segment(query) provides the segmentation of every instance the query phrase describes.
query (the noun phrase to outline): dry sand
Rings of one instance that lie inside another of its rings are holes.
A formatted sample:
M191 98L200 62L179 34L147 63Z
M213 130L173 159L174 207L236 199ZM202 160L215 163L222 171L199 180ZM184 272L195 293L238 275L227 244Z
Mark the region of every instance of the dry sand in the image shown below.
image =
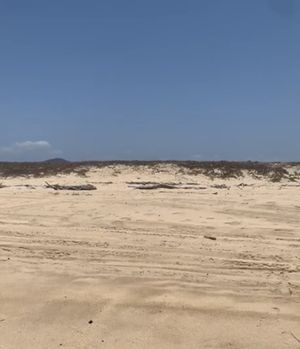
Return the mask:
M91 170L86 178L73 175L44 178L22 178L6 179L1 182L9 187L0 189L0 264L1 268L0 289L0 349L93 348L228 348L232 349L261 348L300 348L300 187L295 183L273 183L248 177L237 180L210 180L203 176L178 175L170 166L154 173L145 168L114 167ZM144 181L194 183L191 189L169 189L141 191L127 186L129 181ZM99 190L88 192L55 191L43 187L45 181L62 184L90 183L96 185ZM226 184L230 189L211 188L216 184ZM242 181L250 186L239 187ZM198 190L197 185L208 188ZM212 240L203 236L217 238Z

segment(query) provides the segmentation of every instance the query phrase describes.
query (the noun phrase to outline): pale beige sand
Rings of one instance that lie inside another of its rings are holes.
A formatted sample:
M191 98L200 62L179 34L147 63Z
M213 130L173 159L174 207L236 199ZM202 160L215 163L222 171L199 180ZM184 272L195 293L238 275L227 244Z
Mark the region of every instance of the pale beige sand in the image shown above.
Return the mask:
M178 175L170 167L156 173L147 170L120 167L92 170L85 179L75 176L58 176L54 178L24 178L6 179L1 182L12 187L0 189L0 349L93 348L239 348L300 348L300 283L300 189L295 182L287 186L249 178L213 182L202 176ZM208 187L205 191L196 189L141 191L129 188L126 181L150 181L195 183ZM54 183L92 183L99 187L97 191L75 193L71 192L57 192L42 187L45 180ZM229 184L230 189L213 189L210 184ZM253 185L243 188L236 187L241 182ZM31 183L36 189L18 186ZM215 241L203 238L205 235L216 237Z

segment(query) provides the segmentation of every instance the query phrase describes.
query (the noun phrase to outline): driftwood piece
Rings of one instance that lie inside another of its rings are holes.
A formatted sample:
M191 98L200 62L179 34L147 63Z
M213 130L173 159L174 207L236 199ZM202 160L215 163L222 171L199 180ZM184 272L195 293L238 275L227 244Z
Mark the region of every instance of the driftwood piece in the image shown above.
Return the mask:
M290 332L291 336L299 343L300 343L300 339L295 336L293 332Z
M175 185L171 184L164 184L160 183L162 184L149 184L135 185L131 185L134 189L145 190L165 189L174 189L179 188Z
M56 190L73 190L77 191L90 190L95 190L98 188L95 186L90 184L76 185L64 185L54 184L50 184L46 182L46 188L50 188Z
M27 184L23 184L9 185L3 185L1 182L0 185L0 189L3 188L22 188L35 189L39 186Z
M212 236L204 235L204 238L207 239L215 241L217 240L217 238Z
M193 189L200 190L207 189L207 187L193 186L189 184L184 185L183 183L167 183L147 182L127 182L128 186L132 188L142 190L146 190L165 189Z

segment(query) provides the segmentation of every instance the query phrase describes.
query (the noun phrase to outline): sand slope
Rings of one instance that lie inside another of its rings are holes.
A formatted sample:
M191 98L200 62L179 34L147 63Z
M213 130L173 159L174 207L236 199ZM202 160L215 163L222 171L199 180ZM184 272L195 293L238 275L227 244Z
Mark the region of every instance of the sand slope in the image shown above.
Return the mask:
M178 175L171 169L156 173L141 169L115 168L92 169L86 179L73 175L48 178L23 178L7 179L2 182L10 187L0 189L0 348L10 349L45 348L125 348L300 348L300 289L300 187L295 183L273 183L248 177L241 180L213 181L201 176ZM127 186L132 181L180 182L192 188L141 191ZM91 192L58 192L42 187L45 180L52 183L93 183L99 190ZM227 184L228 189L212 188L217 184ZM249 186L237 186L242 182ZM212 240L203 236L217 238Z

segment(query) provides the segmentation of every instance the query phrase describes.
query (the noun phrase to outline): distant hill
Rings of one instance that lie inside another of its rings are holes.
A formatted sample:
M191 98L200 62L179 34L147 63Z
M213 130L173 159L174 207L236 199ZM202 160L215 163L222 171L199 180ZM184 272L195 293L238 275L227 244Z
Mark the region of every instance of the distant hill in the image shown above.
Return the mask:
M65 159L61 158L52 158L54 159L49 159L45 161L45 163L56 164L60 164L69 163L69 161Z

